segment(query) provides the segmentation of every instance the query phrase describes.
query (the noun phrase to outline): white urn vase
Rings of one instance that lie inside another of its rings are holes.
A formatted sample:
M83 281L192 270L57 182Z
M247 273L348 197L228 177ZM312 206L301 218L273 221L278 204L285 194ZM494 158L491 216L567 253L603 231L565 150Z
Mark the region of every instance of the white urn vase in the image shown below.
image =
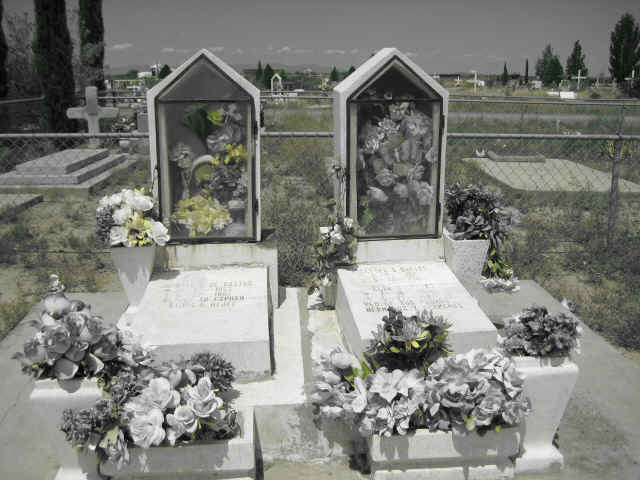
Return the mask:
M141 301L152 274L156 250L156 244L151 246L139 247L118 247L110 249L114 265L117 271L124 290L129 302L127 313L135 313Z
M446 228L443 232L445 260L450 269L463 284L477 282L481 279L482 273L486 260L489 247L489 239L461 240L454 240Z
M553 444L554 436L561 421L571 396L579 374L578 366L567 357L546 358L532 357L513 357L518 370L524 378L524 395L531 400L532 410L520 426L521 432L521 442L520 455L516 460L516 473L542 473L561 470L564 465L563 455Z

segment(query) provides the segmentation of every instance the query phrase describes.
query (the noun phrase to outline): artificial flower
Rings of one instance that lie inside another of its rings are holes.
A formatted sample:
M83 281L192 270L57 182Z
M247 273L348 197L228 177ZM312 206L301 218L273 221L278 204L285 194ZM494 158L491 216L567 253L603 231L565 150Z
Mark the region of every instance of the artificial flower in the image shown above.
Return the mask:
M135 444L143 448L148 448L152 445L159 445L164 439L166 434L163 428L164 416L161 410L157 408L153 408L147 414L135 415L128 425L130 434Z
M167 431L167 439L172 446L174 445L177 438L187 433L191 434L195 432L198 427L197 417L189 406L180 405L173 412L166 415L166 421L170 428Z
M188 387L185 390L187 400L187 404L199 418L206 418L210 416L218 409L222 407L224 402L218 397L214 393L211 381L209 377L201 377L196 386Z

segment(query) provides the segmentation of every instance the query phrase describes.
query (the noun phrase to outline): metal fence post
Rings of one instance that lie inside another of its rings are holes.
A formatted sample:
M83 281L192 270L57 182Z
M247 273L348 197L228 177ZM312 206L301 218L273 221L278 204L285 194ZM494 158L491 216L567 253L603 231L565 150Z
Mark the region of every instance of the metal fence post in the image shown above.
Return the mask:
M611 185L609 194L608 211L607 236L607 248L610 254L614 245L617 216L618 193L619 175L619 167L622 154L623 144L623 140L620 139L613 142L613 151L611 157L612 162L611 175Z

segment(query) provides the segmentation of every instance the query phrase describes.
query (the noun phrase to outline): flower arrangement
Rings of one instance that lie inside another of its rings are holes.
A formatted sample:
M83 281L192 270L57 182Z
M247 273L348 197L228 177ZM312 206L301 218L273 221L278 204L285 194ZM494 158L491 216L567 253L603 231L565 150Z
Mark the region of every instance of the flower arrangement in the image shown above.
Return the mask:
M425 373L431 363L450 352L447 342L449 325L442 317L426 311L410 316L406 316L399 310L389 307L388 312L382 319L382 325L378 325L377 330L373 332L374 337L367 351L367 356L374 365L387 367L392 370L397 368L404 369L417 369Z
M391 363L399 368L382 367L372 359L371 364L358 360L352 355L337 348L320 356L313 369L316 380L310 396L321 419L341 420L364 436L377 435L404 435L419 428L425 428L431 431L450 431L464 435L474 430L481 435L491 430L500 431L504 426L517 426L530 411L530 404L523 394L523 379L519 375L512 360L497 349L487 350L474 349L467 353L438 358L424 370L424 363L417 368L412 368L417 362L402 351L386 350L385 354L398 356ZM413 330L406 338L418 336L419 315L410 323ZM390 318L392 311L400 329L400 318L394 309L390 308ZM411 339L411 349L416 348Z
M204 194L201 194L179 201L176 209L171 217L172 221L186 225L189 230L189 236L194 237L198 234L204 235L208 234L213 230L222 230L233 221L230 212L216 199Z
M143 190L124 189L117 193L100 198L96 212L96 235L100 240L113 246L138 247L149 245L155 243L163 247L169 240L168 230L161 222L154 220L148 213L153 207L153 199L145 195Z
M543 357L556 357L569 355L573 349L579 352L582 330L576 318L563 313L551 315L545 306L531 306L515 316L506 323L501 342L501 347L508 353L512 355Z
M189 441L227 439L233 437L239 429L236 419L236 411L218 396L211 378L206 375L198 376L189 369L190 374L170 379L160 375L152 376L143 388L134 394L116 398L100 399L91 409L65 410L61 429L72 446L94 450L102 460L109 460L120 467L129 461L129 446L134 445L145 449L165 443L174 447L179 440Z
M326 286L337 283L337 267L340 266L352 265L355 260L355 251L357 243L357 239L355 233L357 226L353 219L339 215L335 220L333 226L329 227L320 227L320 234L318 239L313 246L315 256L314 277L309 292L310 293L318 289L320 285Z
M357 158L359 174L358 187L359 225L370 234L419 233L427 232L427 212L433 203L434 189L431 183L431 172L438 159L438 146L433 144L433 130L432 119L416 102L393 102L393 93L386 93L383 100L361 105L363 121L358 131L358 147Z
M48 379L69 380L75 378L89 378L96 377L107 380L124 366L140 368L149 365L151 361L150 352L142 346L127 332L106 325L101 318L91 312L90 306L78 300L69 300L64 293L64 288L55 274L50 276L50 291L43 298L44 308L39 318L31 324L39 330L35 336L25 341L22 352L16 353L13 357L21 362L23 372L39 379Z

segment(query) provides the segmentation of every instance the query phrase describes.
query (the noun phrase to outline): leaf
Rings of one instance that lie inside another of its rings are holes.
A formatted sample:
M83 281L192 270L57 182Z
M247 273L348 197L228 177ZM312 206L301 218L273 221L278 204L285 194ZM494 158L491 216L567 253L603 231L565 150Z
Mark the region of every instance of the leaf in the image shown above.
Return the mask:
M410 342L413 347L417 349L421 347L420 346L419 343L415 340L413 340Z
M400 353L401 351L400 349L394 346L391 346L390 349L391 352L394 353Z
M99 447L106 450L109 446L117 443L118 436L120 431L120 426L115 426L107 432L99 443Z

